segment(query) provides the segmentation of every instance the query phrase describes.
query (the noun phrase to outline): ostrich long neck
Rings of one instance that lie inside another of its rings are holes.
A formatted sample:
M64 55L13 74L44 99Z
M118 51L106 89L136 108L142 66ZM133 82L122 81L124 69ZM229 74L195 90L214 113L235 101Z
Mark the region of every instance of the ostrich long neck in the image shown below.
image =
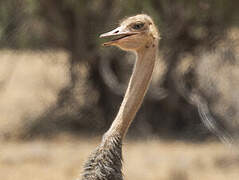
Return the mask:
M140 106L141 105L146 92L151 80L152 75L155 63L155 61L157 54L158 44L156 43L157 44L150 46L152 47L145 47L139 51L136 52L137 56L132 75L130 79L128 87L122 103L120 107L119 111L116 117L107 133L107 135L112 135L116 134L120 135L123 139L125 135Z

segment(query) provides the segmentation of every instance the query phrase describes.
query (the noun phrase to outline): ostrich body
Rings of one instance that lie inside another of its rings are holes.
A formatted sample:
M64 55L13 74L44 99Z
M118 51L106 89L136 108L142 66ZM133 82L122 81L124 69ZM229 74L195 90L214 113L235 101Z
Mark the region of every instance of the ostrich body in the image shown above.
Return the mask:
M151 80L152 74L154 67L156 57L157 59L157 54L159 35L157 29L152 20L148 15L140 14L123 20L119 27L107 33L102 34L100 37L112 37L113 39L103 44L106 46L116 46L126 51L130 51L136 53L136 59L132 75L122 103L118 113L109 130L104 135L100 144L97 148L90 156L84 166L84 170L82 174L82 180L122 180L122 142L132 121L134 118L142 102Z

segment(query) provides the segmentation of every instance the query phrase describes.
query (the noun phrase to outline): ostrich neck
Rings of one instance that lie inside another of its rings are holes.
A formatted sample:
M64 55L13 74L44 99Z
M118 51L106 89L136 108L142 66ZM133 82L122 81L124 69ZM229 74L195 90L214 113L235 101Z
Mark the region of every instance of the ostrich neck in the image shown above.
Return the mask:
M106 134L107 135L111 136L116 134L120 136L122 138L124 138L131 123L135 116L143 101L143 99L150 83L155 63L155 61L157 54L157 48L158 50L157 44L148 48L146 47L135 53L137 54L133 72L131 77L129 83L127 90L122 103L121 105L118 113L110 128Z

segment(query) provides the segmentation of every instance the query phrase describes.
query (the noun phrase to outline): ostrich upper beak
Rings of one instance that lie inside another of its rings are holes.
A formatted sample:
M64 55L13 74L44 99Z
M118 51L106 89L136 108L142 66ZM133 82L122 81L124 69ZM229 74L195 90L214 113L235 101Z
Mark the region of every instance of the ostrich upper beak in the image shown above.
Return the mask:
M124 28L121 26L109 32L101 34L100 37L101 38L106 38L111 37L113 38L109 41L102 44L105 46L109 46L112 45L117 44L117 41L121 39L125 38L132 35L138 34L138 32L131 32L125 28Z

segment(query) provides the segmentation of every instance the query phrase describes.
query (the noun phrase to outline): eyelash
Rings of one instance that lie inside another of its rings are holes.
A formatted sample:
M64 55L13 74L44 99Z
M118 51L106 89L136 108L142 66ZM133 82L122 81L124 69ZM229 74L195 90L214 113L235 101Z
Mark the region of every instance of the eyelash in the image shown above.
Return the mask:
M133 25L133 27L131 28L135 29L139 29L143 27L145 25L142 23L138 24Z

